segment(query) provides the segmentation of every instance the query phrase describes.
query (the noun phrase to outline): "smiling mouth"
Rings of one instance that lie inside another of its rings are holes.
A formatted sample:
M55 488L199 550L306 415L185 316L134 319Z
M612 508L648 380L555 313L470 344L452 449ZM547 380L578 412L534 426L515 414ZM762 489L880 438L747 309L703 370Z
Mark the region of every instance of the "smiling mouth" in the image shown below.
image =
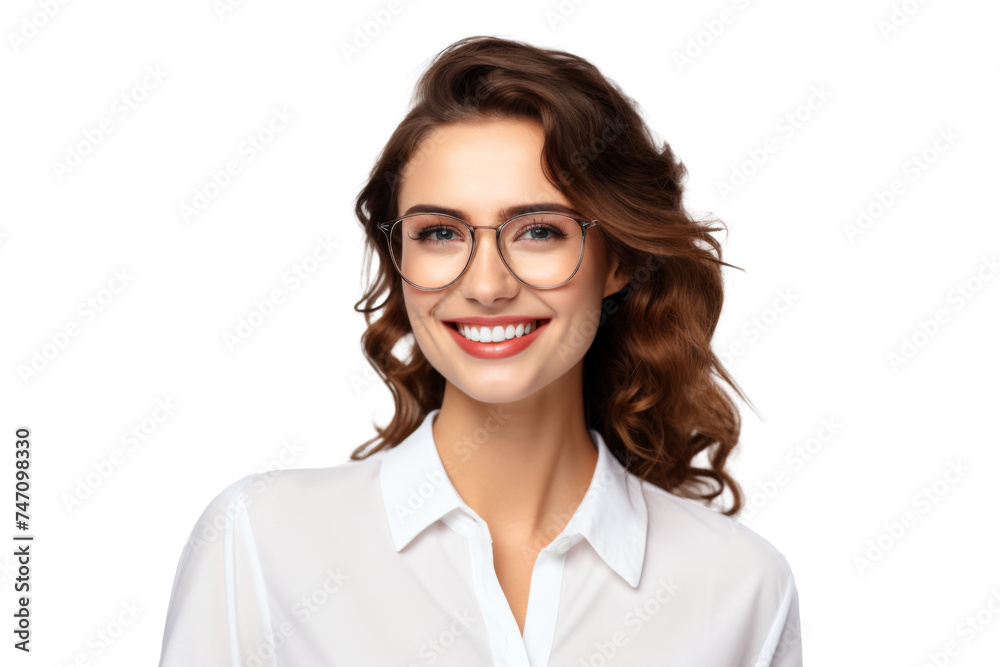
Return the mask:
M463 337L471 341L483 343L497 343L522 337L529 334L551 320L548 319L540 319L502 326L496 326L492 327L466 324L458 322L447 322L446 325L451 326Z

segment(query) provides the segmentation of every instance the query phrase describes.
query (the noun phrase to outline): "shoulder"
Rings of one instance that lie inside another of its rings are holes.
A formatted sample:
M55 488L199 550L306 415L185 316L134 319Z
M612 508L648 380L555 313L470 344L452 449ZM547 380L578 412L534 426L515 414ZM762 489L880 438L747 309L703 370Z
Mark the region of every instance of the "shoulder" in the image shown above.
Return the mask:
M326 505L343 508L348 503L377 491L381 456L376 454L359 461L351 461L323 468L294 468L270 470L247 475L231 483L215 495L203 512L201 522L211 521L216 516L223 515L230 521L248 511L255 514L268 511L300 513L308 508Z
M709 627L725 627L731 636L738 637L745 651L740 664L769 665L801 665L801 630L799 624L798 595L792 570L786 558L773 544L738 520L723 514L699 501L679 496L647 482L642 482L648 512L646 561L642 569L650 587L667 580L677 591L679 607L685 618L703 619Z
M358 543L364 540L388 540L378 526L385 524L379 477L382 457L376 454L360 461L352 461L330 467L310 469L297 468L268 471L247 475L233 482L217 493L205 507L190 534L181 561L183 569L189 561L211 562L217 566L227 559L238 558L287 560L287 552L298 554L299 562L310 557L328 557L336 551L344 562L349 561L351 552L365 553Z
M728 572L735 578L745 577L767 580L783 591L792 583L792 571L786 558L773 544L738 520L723 514L698 501L673 494L649 482L643 481L642 487L648 513L648 547L652 558L664 553L666 561L689 562L694 566L715 566L715 576Z

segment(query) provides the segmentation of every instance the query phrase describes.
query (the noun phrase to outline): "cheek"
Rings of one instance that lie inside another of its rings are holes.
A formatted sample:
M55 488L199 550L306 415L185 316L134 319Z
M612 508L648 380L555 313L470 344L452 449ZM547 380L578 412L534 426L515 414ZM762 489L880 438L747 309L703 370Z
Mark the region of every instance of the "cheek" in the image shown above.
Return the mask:
M603 301L603 277L592 272L578 277L582 278L571 295L567 294L567 300L562 304L563 312L568 313L569 327L579 336L590 341L596 334L596 327L600 320L600 314Z
M599 302L602 298L605 276L602 271L603 267L596 261L584 262L571 284L576 283L574 299L580 305L586 304L589 309L595 301Z
M404 288L404 309L412 331L416 334L419 326L419 315L415 304L413 300L406 290Z
M424 335L430 323L431 316L428 314L433 305L427 298L416 290L409 288L404 290L404 303L406 312L414 337L418 338Z

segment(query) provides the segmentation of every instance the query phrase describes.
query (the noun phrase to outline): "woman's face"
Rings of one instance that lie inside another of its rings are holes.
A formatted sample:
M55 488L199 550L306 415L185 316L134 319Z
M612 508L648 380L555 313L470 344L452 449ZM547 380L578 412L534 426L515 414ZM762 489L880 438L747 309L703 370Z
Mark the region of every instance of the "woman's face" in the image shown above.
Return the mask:
M525 286L511 275L498 254L494 230L477 230L474 255L466 272L451 286L437 291L421 291L401 281L405 304L416 342L426 358L445 379L473 399L488 403L509 403L531 396L551 385L581 361L596 334L603 298L621 289L628 280L617 272L618 261L607 256L600 223L587 230L582 263L571 281L557 288L543 290ZM442 126L426 137L403 172L398 214L401 218L415 204L462 211L460 217L472 226L497 226L503 222L499 211L527 204L555 203L575 207L545 179L541 164L543 130L539 124L522 120L507 119ZM484 359L469 353L457 338L457 331L447 322L479 316L503 316L525 321L547 320L527 347L511 356ZM578 210L574 217L585 217Z

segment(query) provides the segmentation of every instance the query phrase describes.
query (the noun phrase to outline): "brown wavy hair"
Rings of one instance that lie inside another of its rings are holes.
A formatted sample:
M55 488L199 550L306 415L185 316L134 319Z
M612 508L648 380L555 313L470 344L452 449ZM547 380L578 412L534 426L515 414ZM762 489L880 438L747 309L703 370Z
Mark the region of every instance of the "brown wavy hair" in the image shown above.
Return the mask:
M682 182L688 173L666 142L659 143L640 117L639 106L587 61L575 55L493 36L473 36L458 41L438 53L417 83L412 108L393 132L356 200L355 213L366 234L365 266L369 285L354 309L364 314L367 328L362 337L363 353L392 393L396 412L390 423L350 455L356 461L404 441L432 409L441 408L445 382L415 344L405 360L392 353L398 342L412 332L404 304L401 283L377 224L397 219L397 187L430 131L444 124L503 118L530 119L544 128L542 163L546 178L589 218L600 219L608 251L617 257L630 282L621 290L604 300L597 334L584 358L584 402L587 427L598 430L617 459L633 474L679 496L710 502L730 487L734 504L723 514L736 515L744 503L740 487L724 467L739 438L739 409L715 378L723 380L749 403L709 345L724 303L722 266L734 266L722 261L715 218L696 220L682 206ZM373 253L380 261L374 281L370 278ZM699 467L693 459L703 451L709 467ZM372 314L385 310L373 323Z

